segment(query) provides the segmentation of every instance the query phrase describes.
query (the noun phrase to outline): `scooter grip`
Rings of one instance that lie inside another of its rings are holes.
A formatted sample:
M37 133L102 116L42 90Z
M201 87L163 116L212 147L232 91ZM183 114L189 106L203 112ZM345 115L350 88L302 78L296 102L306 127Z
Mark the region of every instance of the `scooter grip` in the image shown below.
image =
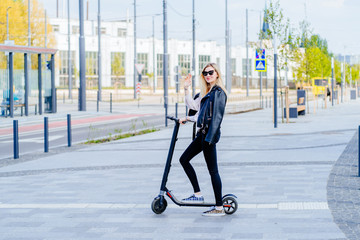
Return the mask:
M179 119L171 116L167 116L167 118L174 121L179 122Z

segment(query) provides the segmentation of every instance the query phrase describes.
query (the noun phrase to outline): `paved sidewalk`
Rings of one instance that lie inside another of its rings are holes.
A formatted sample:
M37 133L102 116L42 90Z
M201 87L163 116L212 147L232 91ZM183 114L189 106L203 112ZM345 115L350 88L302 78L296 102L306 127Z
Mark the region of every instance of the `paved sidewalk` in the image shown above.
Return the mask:
M87 147L52 155L43 154L41 158L29 161L8 163L0 169L0 239L78 239L275 239L352 239L341 230L334 219L328 204L327 183L333 167L356 132L360 117L359 100L318 110L316 114L308 114L292 120L289 124L279 124L277 129L273 128L271 108L237 115L229 114L225 116L222 131L222 138L217 146L219 166L223 184L223 193L233 193L238 197L239 209L234 215L217 218L201 217L202 208L179 208L168 201L169 205L164 214L156 215L151 211L150 204L159 191L160 184L172 132L172 127L153 133L104 144ZM187 196L191 191L190 183L178 162L180 156L190 142L191 125L186 125L181 127L167 187L179 198ZM201 154L193 160L205 198L214 202L210 180Z

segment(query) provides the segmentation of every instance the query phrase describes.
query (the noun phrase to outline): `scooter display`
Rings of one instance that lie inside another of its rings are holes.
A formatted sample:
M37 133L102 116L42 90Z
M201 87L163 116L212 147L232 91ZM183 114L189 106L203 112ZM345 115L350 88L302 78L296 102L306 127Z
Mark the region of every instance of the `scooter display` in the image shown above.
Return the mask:
M170 146L164 171L159 195L152 200L151 208L154 213L159 214L163 213L166 209L167 205L167 202L165 198L165 193L177 206L194 207L208 207L215 206L215 203L185 203L177 199L171 191L167 189L166 185L171 166L172 159L174 151L180 125L178 118L167 116L168 119L173 120L175 124L172 137ZM236 196L232 194L227 194L222 197L224 210L226 214L232 214L236 212L238 207L238 202L237 204Z

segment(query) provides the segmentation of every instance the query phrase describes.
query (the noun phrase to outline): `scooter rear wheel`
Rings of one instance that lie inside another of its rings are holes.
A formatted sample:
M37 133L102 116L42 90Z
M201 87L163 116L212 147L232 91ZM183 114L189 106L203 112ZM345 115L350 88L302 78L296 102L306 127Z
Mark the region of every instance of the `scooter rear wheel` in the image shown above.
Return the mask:
M162 199L162 205L160 202L160 197L156 197L153 201L151 205L151 208L154 213L159 214L163 213L165 210L167 206L167 202L165 198Z
M231 214L235 213L237 211L238 205L236 198L231 196L227 196L223 198L223 205L225 213L230 215Z

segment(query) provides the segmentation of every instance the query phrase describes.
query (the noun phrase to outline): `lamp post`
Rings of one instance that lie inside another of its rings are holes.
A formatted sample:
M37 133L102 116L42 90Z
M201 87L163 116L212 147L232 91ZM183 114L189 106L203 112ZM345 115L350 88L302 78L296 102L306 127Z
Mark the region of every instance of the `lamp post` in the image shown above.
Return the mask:
M101 48L101 19L100 4L100 0L98 0L98 83L99 101L103 100L102 99L102 71L101 67L102 67L101 61L102 59Z
M83 0L79 0L79 23L80 27L79 46L79 54L80 68L79 75L80 81L79 102L79 111L86 111L86 87L85 66L85 47L84 26L84 2Z

